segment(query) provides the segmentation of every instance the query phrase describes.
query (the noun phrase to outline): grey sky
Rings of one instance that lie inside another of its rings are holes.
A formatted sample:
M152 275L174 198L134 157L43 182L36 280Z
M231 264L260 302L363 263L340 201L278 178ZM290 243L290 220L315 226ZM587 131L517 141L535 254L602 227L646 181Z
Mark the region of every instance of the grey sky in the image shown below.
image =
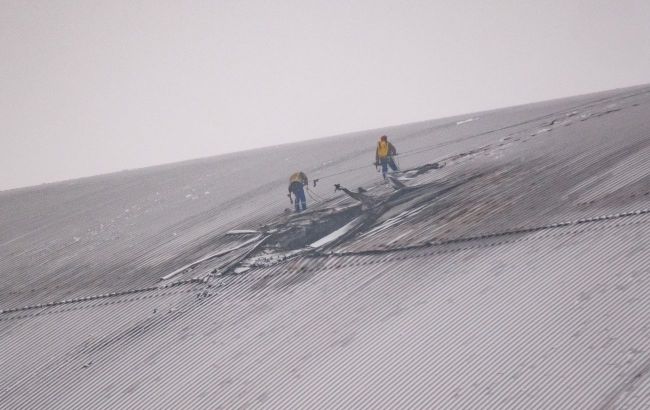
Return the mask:
M646 0L422 1L116 1L0 0L0 164L0 189L28 185L174 161L510 105L650 82L650 2Z

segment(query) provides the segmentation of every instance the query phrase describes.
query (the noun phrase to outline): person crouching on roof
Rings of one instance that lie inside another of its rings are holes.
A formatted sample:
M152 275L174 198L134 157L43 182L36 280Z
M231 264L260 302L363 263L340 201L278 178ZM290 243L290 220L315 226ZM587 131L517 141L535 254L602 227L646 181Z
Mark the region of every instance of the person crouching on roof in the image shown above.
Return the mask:
M307 209L306 199L304 190L304 186L308 184L308 180L306 175L301 171L291 174L290 180L289 189L289 195L294 194L295 198L294 204L295 206L295 212L300 212L300 205L302 205L302 209L303 211Z
M376 153L375 166L381 165L383 177L385 180L389 165L393 171L398 171L398 168L393 159L393 156L397 154L396 148L388 141L388 137L384 134L380 139L377 145Z

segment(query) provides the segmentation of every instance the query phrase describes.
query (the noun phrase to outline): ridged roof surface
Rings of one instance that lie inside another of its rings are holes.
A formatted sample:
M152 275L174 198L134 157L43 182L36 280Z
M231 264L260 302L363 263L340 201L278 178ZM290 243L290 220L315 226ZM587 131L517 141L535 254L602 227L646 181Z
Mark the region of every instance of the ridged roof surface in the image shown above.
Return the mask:
M272 408L642 409L650 407L650 85L370 131L259 150L0 193L0 408L202 408L219 409ZM318 184L310 186L309 212L298 216L285 213L288 176L299 168ZM397 147L402 173L384 184L372 165L377 137L385 133ZM335 182L352 191L353 198L333 188Z

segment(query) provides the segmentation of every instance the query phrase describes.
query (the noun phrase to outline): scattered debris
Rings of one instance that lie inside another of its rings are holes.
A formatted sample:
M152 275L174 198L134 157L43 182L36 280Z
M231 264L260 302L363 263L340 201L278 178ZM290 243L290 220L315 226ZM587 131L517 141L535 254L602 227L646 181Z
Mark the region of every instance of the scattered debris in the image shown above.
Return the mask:
M237 229L235 230L231 230L226 233L226 235L236 235L255 234L260 234L260 232L256 230Z
M319 248L331 243L341 238L348 233L358 226L360 221L362 217L357 217L340 228L322 238L315 242L309 245L310 248Z
M469 118L465 120L458 121L457 120L456 125L460 125L474 121L479 119L479 117L474 117L476 118Z
M164 281L168 280L181 273L189 272L190 271L200 264L209 260L219 257L257 241L262 237L259 235L242 243L234 247L225 250L221 250L212 254L210 254L200 259L182 267L160 278L160 281Z

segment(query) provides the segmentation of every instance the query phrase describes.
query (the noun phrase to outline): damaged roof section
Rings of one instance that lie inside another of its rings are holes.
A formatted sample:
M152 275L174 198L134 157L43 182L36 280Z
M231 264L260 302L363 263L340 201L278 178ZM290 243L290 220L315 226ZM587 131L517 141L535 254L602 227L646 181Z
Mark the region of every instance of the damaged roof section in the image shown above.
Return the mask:
M567 141L565 132L580 124L611 114L619 114L639 107L638 99L645 94L636 92L629 95L606 100L605 104L591 103L543 118L537 131L531 132L531 124L503 128L510 134L491 143L443 158L439 162L425 163L391 175L384 183L376 183L352 189L334 183L334 191L346 193L347 197L338 196L315 205L309 211L299 214L285 213L252 230L250 226L242 227L255 243L244 250L245 256L221 261L217 267L211 262L204 264L202 277L245 272L251 269L269 266L302 256L332 254L348 254L399 250L500 235L531 232L586 220L612 217L601 208L619 198L619 214L632 215L650 208L650 177L642 164L650 160L650 139L642 134L629 136L626 140L603 138L589 151L582 145ZM545 132L543 140L537 136Z

